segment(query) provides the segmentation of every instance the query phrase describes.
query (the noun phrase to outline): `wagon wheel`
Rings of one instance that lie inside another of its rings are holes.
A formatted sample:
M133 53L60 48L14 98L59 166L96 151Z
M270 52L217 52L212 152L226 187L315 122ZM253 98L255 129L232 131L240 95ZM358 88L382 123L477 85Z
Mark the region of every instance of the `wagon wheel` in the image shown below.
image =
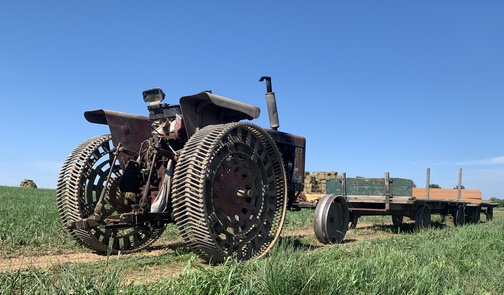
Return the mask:
M430 227L431 223L431 218L430 209L428 205L427 205L422 204L417 207L415 219L415 227L418 229L424 229Z
M111 163L114 157L112 153L113 149L110 134L92 138L80 144L67 158L62 167L58 180L57 191L57 203L59 215L65 225L71 222L87 218L93 215L95 206L102 191L107 190L104 200L104 205L101 211L102 219L114 215L132 211L118 187L118 183L123 171L117 162ZM85 229L68 229L73 238L82 245L102 253L108 252L115 253L119 251L128 252L139 250L145 248L154 242L163 232L165 228L153 227L147 222L141 225L134 226L124 225L109 226L101 225ZM107 186L106 179L111 169L111 178Z
M493 218L493 208L492 206L488 206L485 211L486 219L487 221L491 221Z
M453 215L453 220L454 226L461 226L465 225L465 206L463 205L458 205Z
M343 197L334 195L326 195L318 204L315 210L314 217L314 228L317 239L322 243L326 244L330 243L332 244L339 243L343 240L348 229L349 219L349 211L347 203Z
M474 208L473 209L471 216L471 222L475 224L479 223L480 219L481 209L481 205L479 205Z
M402 225L403 221L403 216L401 215L393 215L392 218L392 222L395 227L400 227L398 226Z
M173 212L178 229L190 249L204 259L210 261L223 262L228 256L241 260L257 258L266 254L277 240L284 222L287 200L286 176L280 152L271 138L262 128L250 123L240 122L220 125L210 125L200 130L188 140L181 152L175 168L173 183Z
M355 229L357 227L358 221L359 218L354 216L350 219L349 228L351 229Z

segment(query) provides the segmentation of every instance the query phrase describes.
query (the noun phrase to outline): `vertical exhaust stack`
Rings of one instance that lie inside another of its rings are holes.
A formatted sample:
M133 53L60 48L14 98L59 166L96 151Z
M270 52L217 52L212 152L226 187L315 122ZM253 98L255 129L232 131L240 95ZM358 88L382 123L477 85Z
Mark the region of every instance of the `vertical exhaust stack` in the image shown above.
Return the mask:
M275 94L272 90L271 79L272 78L268 76L264 76L260 78L259 82L266 81L266 89L267 87L266 99L267 105L270 124L270 128L276 131L279 127L279 121L276 101Z

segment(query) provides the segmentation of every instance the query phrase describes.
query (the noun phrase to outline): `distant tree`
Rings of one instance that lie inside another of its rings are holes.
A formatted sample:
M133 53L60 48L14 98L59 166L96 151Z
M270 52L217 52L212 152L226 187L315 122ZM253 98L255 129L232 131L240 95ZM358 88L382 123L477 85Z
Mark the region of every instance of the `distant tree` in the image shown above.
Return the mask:
M461 189L465 189L464 185L461 185ZM454 189L458 189L458 186L455 186Z
M440 185L436 184L431 184L430 183L429 188L435 188L439 189L442 187Z

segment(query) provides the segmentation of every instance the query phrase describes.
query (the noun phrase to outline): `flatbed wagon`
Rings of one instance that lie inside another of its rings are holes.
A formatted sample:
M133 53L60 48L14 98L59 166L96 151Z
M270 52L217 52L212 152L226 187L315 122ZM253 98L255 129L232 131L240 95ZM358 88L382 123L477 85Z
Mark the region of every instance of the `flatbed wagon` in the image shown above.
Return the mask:
M430 170L427 168L427 179L425 188L416 188L412 180L403 178L390 178L388 171L383 178L365 178L361 177L347 178L345 172L338 178L327 180L326 185L326 195L318 201L315 216L315 231L318 239L322 242L338 242L342 240L348 227L355 228L360 216L390 215L394 225L398 226L402 224L404 216L414 220L416 229L428 228L431 224L431 216L437 214L443 217L451 215L455 226L461 226L467 222L476 223L480 221L481 213L485 214L487 220L491 220L493 216L493 209L498 204L482 201L481 191L462 189L461 181L462 171L459 172L459 183L456 189L440 189L430 188ZM329 197L332 201L326 201Z

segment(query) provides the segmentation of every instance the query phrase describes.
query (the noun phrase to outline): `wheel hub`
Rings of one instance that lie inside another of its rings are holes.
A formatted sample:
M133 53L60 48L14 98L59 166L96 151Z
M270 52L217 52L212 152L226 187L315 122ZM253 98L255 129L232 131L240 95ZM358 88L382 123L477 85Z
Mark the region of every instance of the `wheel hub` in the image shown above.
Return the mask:
M214 207L219 209L217 210L217 216L224 226L224 228L243 228L254 213L259 210L260 204L258 204L255 192L260 185L261 181L256 176L259 172L256 166L249 157L241 153L235 153L229 155L222 161L217 169L213 188L214 192L213 197Z

